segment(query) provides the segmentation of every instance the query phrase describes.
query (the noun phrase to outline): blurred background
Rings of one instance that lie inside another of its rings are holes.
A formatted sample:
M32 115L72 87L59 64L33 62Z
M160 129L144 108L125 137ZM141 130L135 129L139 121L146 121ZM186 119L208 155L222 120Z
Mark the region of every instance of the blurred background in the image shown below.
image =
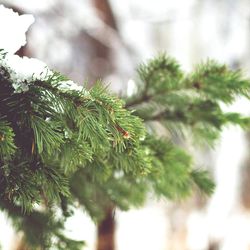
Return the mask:
M21 14L26 13L33 14L36 20L28 33L28 45L18 50L18 55L38 58L54 69L60 71L79 84L87 82L90 87L96 80L102 79L109 85L110 89L119 95L130 94L134 89L133 79L136 75L135 68L142 62L162 51L177 59L185 70L191 70L193 65L209 58L228 64L232 68L242 68L247 76L250 75L250 0L177 0L173 1L159 0L126 0L122 1L108 0L44 0L40 1L28 0L0 0L0 4L10 7ZM217 185L214 195L208 200L195 194L188 200L174 203L149 197L146 205L140 209L132 209L128 212L116 211L117 226L115 232L116 250L250 250L250 159L248 155L250 144L250 135L237 128L228 127L222 134L221 139L214 148L195 148L187 144L195 159L197 165L202 165L210 171ZM66 232L73 238L86 241L87 245L86 250L94 250L96 242L96 227L89 217L80 210L76 210L74 216L67 221ZM0 214L1 227L0 238L4 250L17 250L19 236L12 231L10 223L4 214ZM225 108L249 115L250 107L244 100L238 100L233 106Z

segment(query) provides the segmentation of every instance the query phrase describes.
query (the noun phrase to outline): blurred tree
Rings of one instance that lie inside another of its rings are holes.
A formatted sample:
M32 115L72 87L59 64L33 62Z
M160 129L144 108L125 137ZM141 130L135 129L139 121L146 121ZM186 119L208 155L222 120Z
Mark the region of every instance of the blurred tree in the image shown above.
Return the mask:
M240 201L244 209L249 210L250 210L250 198L249 194L250 186L250 158L248 157L247 157L242 167L241 171L241 175L242 181L240 187ZM249 131L246 137L247 137L248 145L248 149L249 147L250 139L250 135Z
M114 249L114 245L115 239L114 237L115 233L114 211L113 205L112 205L106 209L105 215L103 219L98 223L97 230L97 250L110 249L110 250ZM95 7L98 15L103 22L110 28L114 30L118 35L118 29L114 15L112 9L108 0L101 1L97 0L92 0L93 4ZM95 51L97 52L97 57L102 58L106 65L108 64L113 64L111 57L111 52L109 48L103 44L98 41L94 40ZM112 73L113 68L114 67L110 65L109 71L99 76L103 78L105 77L106 73Z
M95 6L98 13L98 14L103 21L110 27L115 30L118 31L117 25L116 22L112 9L108 0L100 1L96 0L92 0L94 5Z
M180 148L172 143L178 139L193 136L195 144L205 142L211 145L217 138L224 125L229 123L238 124L243 127L249 126L249 119L241 117L241 115L236 113L224 113L221 109L219 103L231 104L238 95L243 95L248 97L248 90L245 89L249 83L241 78L240 71L234 71L230 70L224 65L219 65L211 60L196 67L193 73L186 75L181 71L179 66L176 61L163 55L141 66L138 71L140 78L138 82L138 92L133 96L126 100L126 107L133 110L136 115L143 119L150 134L154 134L155 139L150 136L142 142L150 151L154 160L152 162L155 170L148 174L141 183L136 183L136 189L134 187L133 192L137 190L136 201L130 193L132 188L135 184L122 182L123 175L119 179L119 183L115 184L117 177L110 174L108 181L103 185L91 183L95 192L99 193L95 202L102 211L109 211L104 220L106 223L106 218L113 219L111 209L116 201L118 206L123 209L127 209L127 207L120 203L123 197L127 204L132 204L145 199L148 190L155 192L157 196L162 195L171 199L174 199L185 196L190 193L189 187L192 182L197 182L200 187L204 184L203 188L208 191L212 188L211 183L207 182L206 171L188 171L192 164L190 157ZM107 237L100 237L106 240L104 244L100 244L98 249L112 249L113 242L107 243L107 239L114 239L109 235L113 232L114 223L110 228L110 233L107 228ZM159 140L159 132L165 134L165 140ZM88 200L79 199L85 206ZM169 169L176 172L177 176L168 172ZM119 188L123 192L115 193L112 189L117 190ZM106 188L110 192L103 193ZM73 183L78 183L75 179ZM160 123L161 129L158 128Z

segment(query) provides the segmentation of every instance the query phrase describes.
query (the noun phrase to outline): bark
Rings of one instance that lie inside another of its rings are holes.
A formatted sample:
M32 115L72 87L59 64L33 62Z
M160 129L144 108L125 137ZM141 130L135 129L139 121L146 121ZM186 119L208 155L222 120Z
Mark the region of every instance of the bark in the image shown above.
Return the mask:
M98 225L97 246L97 250L115 250L115 224L114 213L114 209L115 208L111 207L106 211L105 217Z
M241 174L240 193L241 204L245 210L246 209L248 212L250 209L250 197L249 193L250 189L250 157L248 156L245 161L241 170ZM249 131L247 135L246 135L248 142L248 148L250 148L250 133Z
M93 0L93 4L95 7L99 16L103 21L104 22L110 27L118 31L116 21L112 10L108 0Z
M110 206L106 211L104 219L98 224L97 241L97 250L115 250L115 219L113 215L114 207ZM115 18L112 9L108 0L92 0L93 6L95 7L97 14L104 23L108 26L113 29L118 33L118 30ZM111 49L97 41L93 42L97 58L101 58L105 62L108 67L101 77L103 77L108 74L112 73L113 69L113 63L111 59L111 53L112 53Z
M24 240L22 239L19 243L17 247L16 246L16 250L33 250L30 248L26 245Z
M220 249L219 244L220 243L214 242L210 242L208 248L208 250L219 250Z
M92 83L91 86L97 80L101 78L105 78L106 76L111 74L114 70L115 66L112 60L112 54L113 52L111 48L95 38L88 35L89 34L84 34L84 40L88 40L87 41L91 48L91 54L90 67L89 69L90 79ZM118 33L117 24L110 5L108 0L92 0L92 3L96 11L97 15L108 27L114 30ZM104 27L103 31L98 31L105 35L106 32Z

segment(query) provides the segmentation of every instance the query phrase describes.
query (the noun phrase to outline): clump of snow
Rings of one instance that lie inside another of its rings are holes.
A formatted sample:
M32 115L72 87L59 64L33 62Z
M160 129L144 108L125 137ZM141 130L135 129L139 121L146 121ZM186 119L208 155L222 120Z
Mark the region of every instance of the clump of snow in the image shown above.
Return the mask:
M50 71L45 63L37 59L33 58L24 57L22 58L16 55L11 54L7 53L0 61L0 66L4 67L8 72L10 76L10 78L13 83L12 85L15 90L16 94L17 93L28 91L29 87L28 87L30 82L37 80L45 80L47 76L52 74L52 71Z
M15 53L20 47L26 44L26 38L25 33L33 22L34 22L34 17L31 15L27 14L23 15L19 15L11 9L6 8L2 5L0 5L0 25L1 35L0 44L0 48L5 50L6 51L11 53Z
M34 58L22 57L22 58L17 55L9 54L11 53L5 53L0 54L0 66L1 66L8 71L12 85L15 90L15 93L25 92L29 90L29 86L33 81L39 80L46 81L49 77L53 75L53 71L51 71L45 63L39 60ZM88 95L88 91L83 87L70 80L66 81L62 81L58 84L58 88L63 91L71 90L80 91L85 95Z
M70 80L68 81L62 81L59 86L60 89L63 90L71 90L82 91L84 89L83 86L81 86Z
M8 53L3 55L5 56L0 57L0 65L8 71L12 85L15 90L15 93L25 92L29 90L29 85L33 82L37 80L42 80L46 81L49 77L53 75L53 71L51 71L45 63L39 60L34 58L22 57ZM88 91L83 87L70 80L66 81L62 81L58 84L58 88L63 91L71 90L80 91L85 95L88 95Z
M66 81L61 81L58 86L58 88L62 91L77 91L81 92L82 95L86 97L91 98L90 94L88 90L82 86L77 84L74 82L70 80Z
M15 90L15 93L25 92L29 90L29 85L33 82L37 80L46 80L49 76L53 75L53 73L44 62L34 58L20 57L14 54L18 49L26 43L26 38L25 34L30 25L34 22L34 17L31 15L19 15L12 10L4 7L3 5L0 5L0 28L1 32L0 45L0 66L7 70L9 74L12 85ZM59 88L66 91L71 90L81 91L85 95L89 93L82 87L78 85L72 81L63 81L59 83Z
M57 4L57 1L53 0L44 0L40 1L28 0L1 0L1 3L6 4L4 3L8 4L11 2L12 5L15 6L16 6L23 10L28 12L31 11L34 13L34 12L38 12L45 11L52 8L53 6L53 5Z

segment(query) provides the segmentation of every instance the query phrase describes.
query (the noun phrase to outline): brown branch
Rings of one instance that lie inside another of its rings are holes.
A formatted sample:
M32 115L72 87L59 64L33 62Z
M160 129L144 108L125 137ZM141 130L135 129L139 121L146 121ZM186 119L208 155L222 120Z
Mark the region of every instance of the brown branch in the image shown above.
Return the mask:
M118 31L117 25L112 9L108 0L92 0L93 4L95 7L97 11L97 13L102 21L110 27L117 31Z

